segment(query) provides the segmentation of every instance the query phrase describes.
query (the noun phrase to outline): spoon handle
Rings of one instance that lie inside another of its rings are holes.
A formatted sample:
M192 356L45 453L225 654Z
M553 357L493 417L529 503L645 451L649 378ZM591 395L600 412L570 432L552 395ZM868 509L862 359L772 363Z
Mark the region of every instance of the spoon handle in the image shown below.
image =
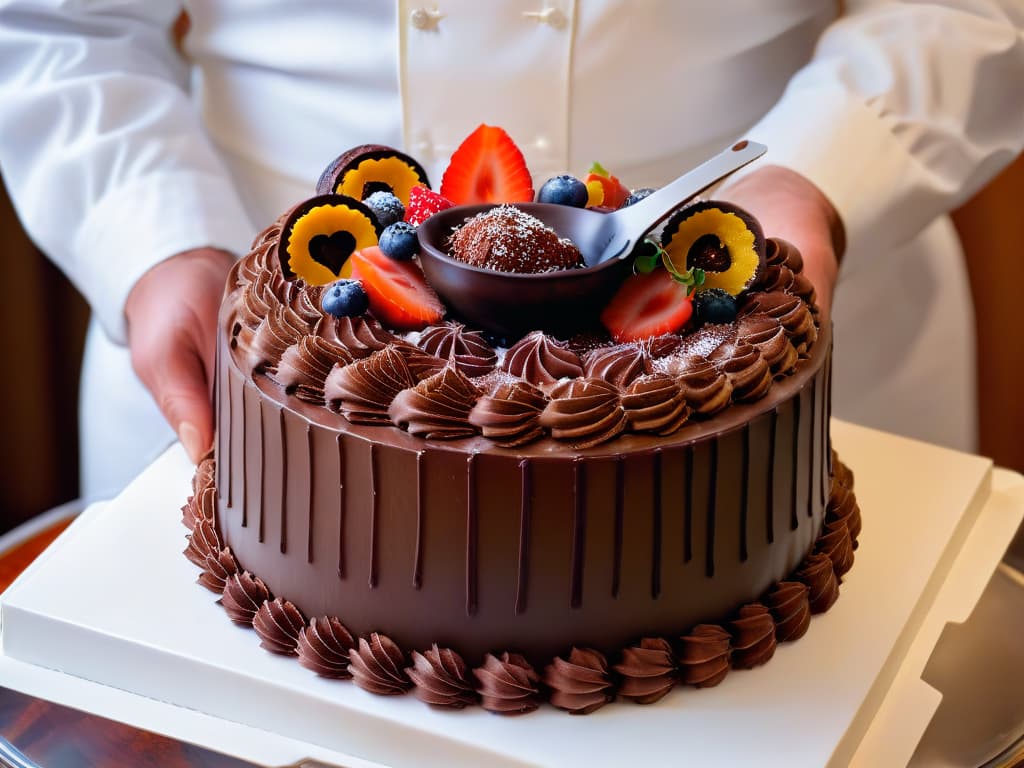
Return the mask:
M719 153L637 203L607 215L608 220L614 219L614 231L599 261L627 257L641 238L688 200L713 184L763 155L768 147L756 142L744 140Z

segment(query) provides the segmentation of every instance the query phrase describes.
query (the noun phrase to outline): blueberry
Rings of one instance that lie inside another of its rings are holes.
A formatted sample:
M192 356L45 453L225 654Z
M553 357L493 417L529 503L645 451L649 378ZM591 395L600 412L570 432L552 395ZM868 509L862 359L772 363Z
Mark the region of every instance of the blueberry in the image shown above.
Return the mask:
M642 188L632 191L631 193L626 199L623 204L623 207L627 207L634 204L647 197L655 191L653 188Z
M323 311L336 317L342 317L362 315L367 311L369 304L368 296L359 280L345 279L329 285L322 294L321 305Z
M419 252L419 245L415 228L407 222L400 221L386 227L379 238L379 247L382 253L392 259L398 261L403 261L411 259Z
M399 221L402 221L405 215L405 209L401 201L393 193L386 191L375 191L362 201L374 214L382 228Z
M697 317L701 323L723 324L735 321L737 314L737 307L736 298L723 289L719 288L709 288L698 292L694 300Z
M570 175L560 175L547 180L538 192L537 201L543 203L550 203L582 208L586 206L588 199L588 193L585 183Z

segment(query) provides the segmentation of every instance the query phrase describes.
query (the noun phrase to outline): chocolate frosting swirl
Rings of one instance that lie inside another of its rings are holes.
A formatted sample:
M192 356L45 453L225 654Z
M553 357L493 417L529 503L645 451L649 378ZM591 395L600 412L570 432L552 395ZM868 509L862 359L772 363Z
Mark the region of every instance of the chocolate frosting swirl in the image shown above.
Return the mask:
M389 413L392 423L414 435L428 439L455 439L474 435L477 431L467 418L480 393L473 384L455 368L447 367L429 378L399 393L390 404Z
M335 367L328 376L324 385L324 397L333 409L339 410L348 421L358 424L380 425L391 423L387 412L394 398L400 392L416 385L416 381L400 351L394 346L387 346L365 358L348 365Z
M299 632L296 650L299 664L321 676L336 679L349 679L353 676L349 670L350 652L355 645L355 640L346 627L335 617L322 616L314 618Z
M774 654L776 647L776 628L771 613L763 604L753 603L741 607L731 623L732 635L732 666L741 669L749 669L767 662Z
M764 598L764 603L771 612L776 625L776 638L778 642L795 641L805 634L810 624L809 588L803 583L792 581L784 581L775 584Z
M799 357L780 322L776 319L764 314L754 314L739 319L737 323L738 340L755 347L768 364L774 377L779 378L792 372Z
M192 531L187 537L188 544L183 552L191 562L201 568L205 567L207 557L218 552L221 546L215 527L212 522L203 519L198 521Z
M852 541L845 522L841 520L826 520L823 531L816 544L816 550L828 556L832 563L837 578L841 579L843 575L849 571L853 564L854 558Z
M660 370L676 378L685 399L695 415L703 417L709 417L727 407L731 403L733 388L730 378L704 357L697 355L677 355L658 362Z
M222 605L231 620L237 624L251 626L259 607L271 597L269 591L262 580L246 571L232 575L226 581L222 599Z
M556 385L551 391L551 398L540 417L540 424L549 429L553 438L570 442L576 448L588 448L608 441L625 430L628 420L620 401L618 388L600 379L573 379Z
M360 637L358 647L350 651L350 670L355 683L367 691L380 695L400 695L411 688L412 684L405 674L405 656L396 644L384 634L373 632L368 639Z
M347 349L336 343L322 337L309 335L302 337L297 344L291 346L284 352L278 365L274 380L285 387L285 391L303 401L320 405L324 404L324 382L334 365L346 365L354 359Z
M411 344L399 340L394 346L405 359L410 371L418 383L438 373L449 365L448 361L434 356Z
M717 625L701 624L694 627L689 634L682 636L679 656L680 678L683 683L693 685L699 688L715 686L723 680L729 670L730 636L725 629Z
M295 655L299 635L306 623L304 618L296 606L288 600L277 599L264 601L257 611L253 620L253 627L260 639L263 648L273 653L284 655Z
M547 398L540 389L525 381L515 380L498 383L491 393L480 398L468 415L468 422L481 431L482 435L508 448L525 444L541 437L545 433L540 424L540 416L547 403Z
M269 372L273 373L285 350L290 346L297 343L310 329L303 319L289 306L280 304L272 308L256 329L248 353L248 364L252 373Z
M237 320L249 329L255 330L263 319L267 317L270 312L270 308L278 303L270 284L270 273L261 270L235 295L234 304Z
M214 487L215 481L215 463L212 451L203 457L197 465L192 481L192 486L193 496L198 495L209 489Z
M317 329L318 335L345 348L354 359L364 358L398 341L397 337L386 330L373 318L366 316L356 316L354 317L326 318Z
M482 666L474 669L473 673L479 682L482 706L489 711L509 715L522 714L534 711L538 708L540 701L539 687L540 679L534 669L521 655L504 652L500 658L488 653Z
M182 508L182 524L191 531L203 520L213 523L216 506L216 489L211 485L191 497Z
M650 432L664 436L677 431L687 420L691 412L682 389L673 377L662 373L658 373L644 376L633 381L626 392L620 399L627 417L630 429L635 432Z
M614 699L614 689L610 679L607 660L601 652L591 649L573 647L567 660L557 656L553 662L545 668L543 681L550 690L549 702L553 705L577 715L589 714Z
M230 549L224 548L208 555L203 566L203 570L196 581L210 591L220 594L224 591L227 579L238 572L238 565Z
M732 385L732 399L738 402L749 402L759 399L768 393L772 383L771 368L753 345L730 341L719 346L708 359L720 368L726 375Z
M538 386L551 385L564 378L575 378L584 375L578 356L563 343L538 331L533 331L520 340L507 351L502 364L502 370Z
M495 368L497 357L495 351L488 345L480 331L469 330L461 323L450 321L442 325L429 327L421 333L418 346L430 355L449 361L462 373L469 377L477 377L485 375Z
M320 307L323 286L315 286L307 285L301 278L294 281L286 281L281 299L283 303L287 303L306 323L311 328L315 332L321 322L326 321L327 317Z
M817 336L817 328L809 308L799 297L780 291L748 293L741 303L738 313L740 317L759 313L766 314L778 320L782 325L799 355L805 355L816 340Z
M470 678L469 669L460 655L448 648L440 648L435 642L431 649L421 654L417 650L412 653L413 665L405 670L415 686L413 693L420 700L428 704L439 707L460 709L476 703L477 696Z
M859 506L851 487L843 484L834 477L826 510L825 524L841 521L845 524L854 548L862 526ZM834 463L837 473L840 465ZM852 484L852 475L849 480Z
M613 669L623 678L619 687L619 695L640 704L651 704L663 698L676 684L678 671L671 645L664 638L643 638L638 645L625 648L622 652L621 660Z
M760 291L783 290L798 296L811 307L815 306L816 296L813 285L803 273L803 261L798 249L787 241L777 238L768 238L766 245L766 267L755 288Z
M831 559L823 553L814 553L807 556L794 575L795 578L809 587L809 602L811 614L817 614L827 611L835 602L839 594L838 584Z
M613 346L594 349L583 357L583 369L585 377L601 379L620 388L626 387L637 378L653 370L651 357L643 345L635 344L621 344Z

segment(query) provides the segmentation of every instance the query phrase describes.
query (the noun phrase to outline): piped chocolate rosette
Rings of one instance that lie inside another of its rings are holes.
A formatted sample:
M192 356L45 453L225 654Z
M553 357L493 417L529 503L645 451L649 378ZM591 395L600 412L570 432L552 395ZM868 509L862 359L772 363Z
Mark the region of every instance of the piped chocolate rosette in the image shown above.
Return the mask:
M819 314L796 247L765 235L752 215L726 202L702 201L674 213L659 241L637 255L636 273L627 278L601 315L601 325L564 340L539 330L502 343L448 315L411 254L389 251L384 236L379 196L393 195L405 208L406 225L446 205L463 202L477 186L465 168L478 166L495 129L483 125L465 152L457 152L440 194L431 190L421 166L402 152L368 144L343 154L325 170L314 195L263 232L232 273L227 300L232 355L250 381L265 376L303 408L323 408L324 418L368 430L401 430L403 439L514 452L532 447L574 457L631 435L679 440L730 408L748 408L805 365L818 338ZM771 658L777 643L798 639L807 629L810 615L827 609L837 597L841 575L849 569L861 524L851 474L834 456L823 530L803 562L792 573L721 621L680 628L676 637L641 637L614 655L579 646L535 668L519 654L494 652L473 668L451 647L402 648L384 633L350 634L343 616L307 616L242 567L217 530L213 457L200 463L183 519L190 532L186 556L201 569L200 583L221 595L231 620L254 628L267 651L297 656L302 665L325 677L347 679L378 695L410 692L432 706L457 708L477 704L504 715L533 711L543 700L577 715L591 712L616 698L652 704L678 685L716 686L731 669L755 667ZM632 204L616 178L606 173L586 182L588 201L599 207ZM508 171L503 137L496 162L485 166L509 177L491 180L515 202L533 189L519 168Z

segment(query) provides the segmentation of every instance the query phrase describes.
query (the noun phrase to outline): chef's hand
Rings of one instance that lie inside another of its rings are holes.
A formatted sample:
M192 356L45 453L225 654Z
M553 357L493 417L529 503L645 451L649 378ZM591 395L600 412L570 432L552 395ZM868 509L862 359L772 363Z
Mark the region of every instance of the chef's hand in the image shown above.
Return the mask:
M201 248L176 255L154 266L141 277L130 292L125 307L128 329L128 340L133 368L154 398L164 416L177 433L191 460L196 463L212 444L213 436L212 389L217 317L227 274L233 262L232 254L212 248Z
M829 201L815 185L798 173L778 166L769 165L759 169L722 189L716 196L732 202L747 210L759 220L766 235L787 240L797 247L803 257L804 272L815 286L819 306L830 307L838 270L838 264L845 247L845 235L841 219Z

